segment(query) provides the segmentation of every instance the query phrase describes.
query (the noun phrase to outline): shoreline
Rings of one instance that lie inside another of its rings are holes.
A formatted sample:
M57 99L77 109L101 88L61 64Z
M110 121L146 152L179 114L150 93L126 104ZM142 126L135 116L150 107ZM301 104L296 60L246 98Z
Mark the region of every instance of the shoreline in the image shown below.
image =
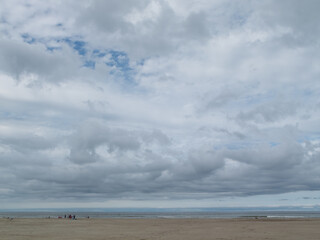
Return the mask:
M67 211L37 211L33 212L29 211L25 211L0 212L0 218L39 218L43 219L46 218L63 218L66 216L76 216L76 218L81 218L114 219L163 219L188 219L192 218L197 219L239 219L243 218L250 219L273 219L273 218L277 219L281 218L286 219L298 218L305 219L311 219L320 218L320 212L316 211L315 212L289 211L261 211L225 212L179 212L144 212L140 211L122 212L123 211L115 212L94 212L86 211L88 212L78 211Z
M320 220L320 217L289 217L267 216L250 216L223 218L208 218L204 217L202 218L190 217L182 218L176 217L178 218L172 217L152 217L148 218L132 217L83 217L77 217L74 219L65 218L61 217L54 216L42 217L18 217L2 216L4 217L0 217L0 221L2 218L3 220L12 219L20 219L41 220L46 219L51 220L64 220L68 221L81 220L88 220L92 219L99 220L163 220L217 220L256 220L289 220L287 221L294 220Z
M192 240L223 239L228 240L243 239L266 239L299 240L303 239L314 240L319 239L320 229L320 218L309 218L303 219L299 218L285 219L281 218L272 219L268 218L262 219L248 219L244 218L230 219L196 219L192 218L184 219L119 219L102 219L92 218L88 219L82 218L75 220L52 218L48 219L38 218L19 218L11 219L0 218L0 232L1 240L18 240L22 239L26 240L55 239L93 239L97 240L102 239L120 239L124 240L137 239L137 240L158 239L179 240L177 239Z

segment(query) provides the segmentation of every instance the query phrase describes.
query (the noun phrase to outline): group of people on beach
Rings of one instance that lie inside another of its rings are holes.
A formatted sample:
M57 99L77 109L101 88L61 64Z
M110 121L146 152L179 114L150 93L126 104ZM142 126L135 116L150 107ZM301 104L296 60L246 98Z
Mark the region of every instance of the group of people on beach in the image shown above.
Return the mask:
M71 213L68 217L69 219L76 220L76 216L75 215L71 215ZM64 215L64 218L67 218L67 215Z
M61 219L63 218L68 219L77 220L75 215L70 215L72 214L66 215L65 213L64 217L60 216L57 217ZM85 217L89 219L89 216ZM50 218L50 217L51 216L47 217Z

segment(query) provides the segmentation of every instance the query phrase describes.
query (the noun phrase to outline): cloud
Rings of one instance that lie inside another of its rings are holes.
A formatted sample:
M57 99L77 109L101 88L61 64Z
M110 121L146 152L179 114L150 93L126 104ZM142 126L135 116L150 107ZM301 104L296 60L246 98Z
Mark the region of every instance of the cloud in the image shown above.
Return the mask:
M96 27L103 32L113 33L119 31L125 34L130 31L131 26L130 22L126 21L124 17L128 14L135 9L140 9L147 5L147 1L140 1L142 0L134 1L123 1L119 2L113 1L101 1L93 1L88 4L85 8L82 8L83 12L79 16L78 20L80 25L86 24L92 24L93 27Z
M135 136L135 134L125 130L119 129L112 129L112 130L98 122L93 122L89 121L84 123L70 140L71 142L70 160L76 163L80 163L94 162L96 158L98 158L97 154L95 153L95 149L103 144L108 152L119 151L125 151L136 150L140 148L140 143Z
M316 23L319 21L319 17L317 14L317 10L319 7L319 2L312 0L305 3L296 0L294 1L287 1L280 1L282 2L275 1L271 1L267 3L262 3L262 5L259 12L265 23L271 27L281 27L287 29L287 34L282 38L287 44L302 45L306 44L308 45L317 42L316 38L319 34L319 27Z
M30 77L38 81L49 81L54 83L58 83L73 76L74 71L79 68L79 61L70 51L50 53L50 52L46 50L44 46L34 45L19 41L0 40L1 51L0 54L1 56L0 61L1 71L14 77L19 80Z
M297 103L291 102L286 102L273 100L275 101L271 102L270 102L257 106L252 110L246 113L241 112L238 116L239 119L244 120L252 120L252 119L257 122L265 121L270 122L277 121L288 116L291 116L296 114L296 109L299 105Z
M319 110L318 30L316 12L319 5L314 1L302 2L294 1L246 1L240 4L234 1L115 1L91 1L81 4L76 1L60 2L31 1L27 4L20 1L11 2L2 0L0 14L0 159L0 190L2 203L12 199L18 203L24 200L76 201L99 202L110 199L125 199L149 201L160 199L188 199L192 201L209 199L284 193L319 190Z

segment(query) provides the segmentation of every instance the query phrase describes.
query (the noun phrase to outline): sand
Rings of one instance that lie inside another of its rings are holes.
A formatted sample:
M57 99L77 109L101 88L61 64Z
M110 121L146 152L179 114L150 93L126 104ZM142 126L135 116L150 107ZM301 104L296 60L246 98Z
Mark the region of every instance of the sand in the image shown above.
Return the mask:
M55 239L64 240L76 239L97 240L107 239L118 240L127 240L131 239L140 240L158 239L173 240L201 240L214 239L225 240L229 239L235 240L250 239L261 240L265 239L298 240L320 240L320 219L233 219L80 219L76 220L62 219L0 219L0 239L3 240Z

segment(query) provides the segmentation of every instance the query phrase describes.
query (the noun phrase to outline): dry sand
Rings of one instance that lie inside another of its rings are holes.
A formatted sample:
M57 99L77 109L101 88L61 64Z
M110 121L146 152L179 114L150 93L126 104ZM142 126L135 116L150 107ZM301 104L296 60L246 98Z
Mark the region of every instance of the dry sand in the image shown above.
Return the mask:
M189 240L224 239L243 240L253 239L258 240L262 239L301 240L320 240L320 219L292 219L288 220L282 219L180 219L81 219L77 220L61 219L0 219L0 239L2 240L55 239L64 240L69 239L103 240L101 239L124 240L132 239L141 240L153 239L178 240Z

